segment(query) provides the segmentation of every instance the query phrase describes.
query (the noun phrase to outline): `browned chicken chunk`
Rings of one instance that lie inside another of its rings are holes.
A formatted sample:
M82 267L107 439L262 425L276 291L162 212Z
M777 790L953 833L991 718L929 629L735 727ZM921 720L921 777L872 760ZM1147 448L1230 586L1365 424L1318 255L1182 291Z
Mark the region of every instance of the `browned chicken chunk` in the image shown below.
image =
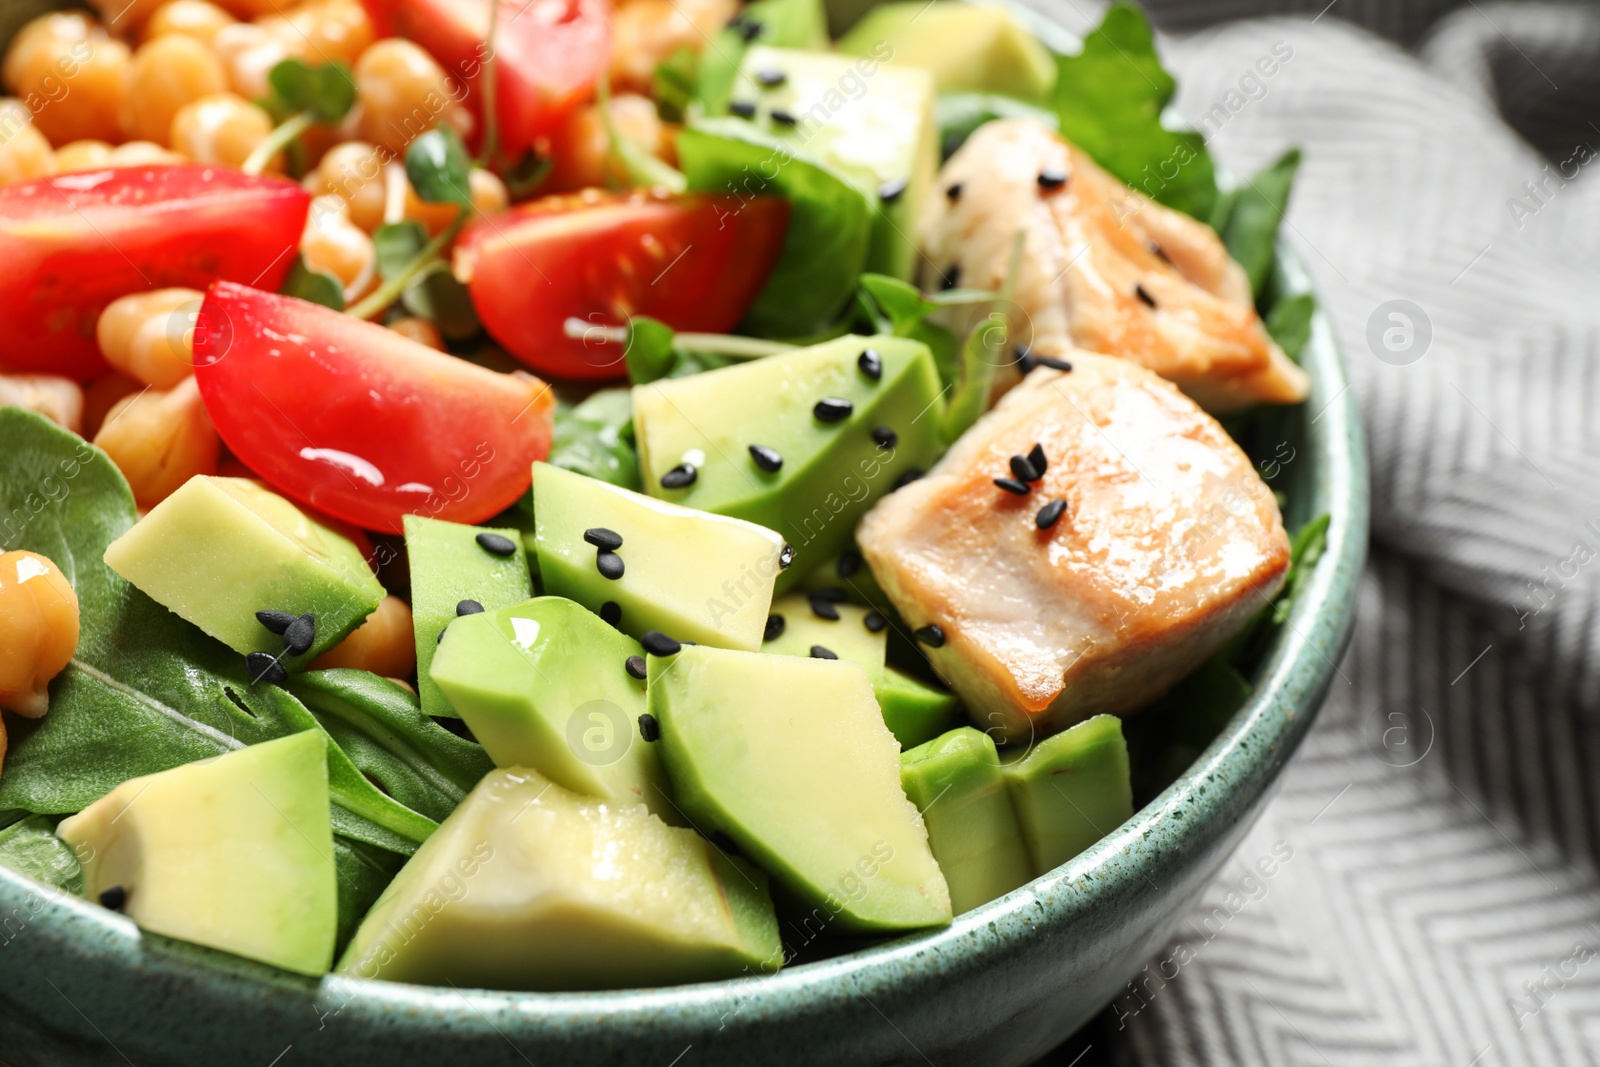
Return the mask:
M961 438L927 476L883 498L860 524L858 543L877 581L922 642L935 668L963 699L977 724L1011 741L1028 741L1099 713L1123 714L1147 704L1218 649L1276 595L1289 565L1289 544L1274 497L1243 452L1214 420L1172 385L1130 361L1072 351L1072 372L1037 368Z
M1101 169L1084 153L1036 121L996 120L978 129L942 169L935 195L918 227L930 272L964 287L999 289L1007 273L1017 232L1025 234L1022 261L1008 323L1013 341L1027 344L1035 354L1056 356L1073 347L1126 357L1173 381L1208 410L1225 414L1258 403L1294 403L1305 399L1309 385L1306 375L1272 342L1253 306L1247 279L1209 226L1157 204Z

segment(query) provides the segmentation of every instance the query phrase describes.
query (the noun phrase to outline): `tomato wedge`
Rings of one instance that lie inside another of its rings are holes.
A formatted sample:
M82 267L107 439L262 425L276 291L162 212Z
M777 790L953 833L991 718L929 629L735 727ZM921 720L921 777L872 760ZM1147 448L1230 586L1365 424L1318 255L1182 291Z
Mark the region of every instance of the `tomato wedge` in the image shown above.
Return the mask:
M95 340L95 324L103 308L116 298L138 291L177 286L203 289L218 278L277 289L291 268L306 220L310 195L296 183L278 177L250 176L231 169L199 165L168 165L111 169L54 176L0 188L0 372L43 372L87 380L106 371Z
M499 0L494 46L495 103L501 149L513 160L558 128L572 111L592 97L597 80L608 65L611 47L611 0ZM466 101L481 115L481 75L490 51L485 42L489 29L490 0L362 0L380 35L404 36L418 43L472 90Z
M386 328L301 300L225 282L212 286L203 302L195 332L196 376L204 405L224 443L242 462L280 492L315 509L367 529L400 534L407 513L476 524L505 510L530 488L532 463L547 456L552 438L553 393L545 383L525 373L501 374L429 348Z
M455 274L466 284L483 325L510 353L537 370L559 377L589 379L616 377L624 373L621 346L567 336L568 318L600 326L621 326L633 315L648 315L682 331L725 332L737 323L759 293L781 253L790 210L786 199L637 192L608 194L592 191L531 201L497 217L478 219L463 232L455 251Z

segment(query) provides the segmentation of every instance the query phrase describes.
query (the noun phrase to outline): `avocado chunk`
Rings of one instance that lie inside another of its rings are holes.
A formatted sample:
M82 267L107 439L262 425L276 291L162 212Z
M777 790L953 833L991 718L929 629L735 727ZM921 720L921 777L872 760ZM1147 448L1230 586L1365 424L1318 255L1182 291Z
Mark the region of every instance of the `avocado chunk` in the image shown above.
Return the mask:
M926 469L943 448L938 428L941 384L930 353L923 344L903 338L853 336L687 377L661 380L634 387L635 426L646 491L652 496L683 505L760 524L781 534L796 549L796 566L777 579L779 593L795 584L805 568L830 558L850 543L857 520L906 473ZM687 467L695 472L689 484L669 473ZM772 451L759 460L753 447Z
M787 546L779 535L759 525L662 501L540 462L534 464L536 551L544 592L573 600L637 639L656 630L676 640L749 650L759 647L776 579L788 564ZM614 579L601 570L608 551L587 539L597 530L616 535L623 542L609 554L620 559L621 570Z
M1048 50L1005 7L962 3L912 1L877 5L838 42L838 51L848 55L881 57L887 51L890 69L918 68L930 71L940 92L963 91L1000 94L1040 103L1048 98L1056 82L1056 65Z
M532 596L531 577L519 530L512 528L502 529L471 526L411 515L404 516L404 532L410 572L413 625L417 654L418 695L425 715L452 717L458 714L429 674L443 631L465 613L494 610L522 603Z
M659 725L662 756L677 802L701 832L726 834L826 928L841 933L882 933L948 924L951 917L949 891L930 851L921 818L901 789L897 745L881 721L866 671L856 663L713 649L701 646L650 659L649 706Z
M408 862L369 912L338 965L339 974L397 981L482 988L550 991L642 987L729 978L756 967L775 969L783 956L776 919L763 874L727 858L692 830L670 827L638 805L618 806L572 792L531 770L508 768L490 772Z
M969 726L957 728L901 754L901 778L907 795L922 813L932 851L949 885L953 910L959 915L1031 881L1034 870L1014 811L994 741L990 736Z
M314 619L314 637L307 652L280 660L286 669L306 665L357 627L376 608L386 593L355 544L309 517L291 502L248 479L199 476L192 478L105 549L104 563L143 593L239 653L267 652L277 656L285 651L285 638L259 621L256 612L271 611L295 617L309 613Z
M90 900L122 899L122 911L144 930L222 950L310 976L322 975L333 963L338 909L325 734L313 729L126 782L56 828L81 862L84 896Z
M645 682L629 674L630 656L643 674L643 647L571 600L547 595L512 607L458 619L446 632L432 665L432 678L497 766L530 768L569 790L615 804L644 804L669 822L681 822L663 792L664 780L655 748L641 739L638 720L646 711Z
M1037 876L1051 871L1120 826L1132 813L1130 766L1120 718L1100 714L1032 746L1025 754L1003 765L1013 804Z
M882 609L891 604L865 563L859 549L852 540L835 555L811 568L799 582L799 587L808 590L842 588L848 601Z
M802 157L814 160L847 180L863 194L873 218L865 269L910 281L914 274L918 256L914 240L917 218L938 167L938 137L934 117L935 80L932 74L913 65L881 65L882 51L854 56L758 45L746 51L733 91L733 99L757 105L752 122Z
M959 698L948 691L931 686L904 672L887 666L874 687L885 723L904 749L915 747L960 725L965 718Z

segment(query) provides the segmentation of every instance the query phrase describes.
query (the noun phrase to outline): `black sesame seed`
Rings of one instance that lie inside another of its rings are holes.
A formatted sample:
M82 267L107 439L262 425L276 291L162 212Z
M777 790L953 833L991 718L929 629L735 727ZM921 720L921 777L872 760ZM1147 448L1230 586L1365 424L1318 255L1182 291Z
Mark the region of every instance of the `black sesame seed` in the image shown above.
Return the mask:
M293 656L302 655L310 649L315 640L316 625L313 614L305 613L294 620L285 630L283 634L284 650L286 655Z
M499 534L488 532L477 534L475 538L478 545L486 551L500 557L509 557L515 554L516 546L509 538Z
M694 466L686 463L681 463L660 476L660 483L663 488L674 489L685 488L691 485L696 481L698 472Z
M758 84L765 88L775 88L783 85L787 80L787 74L781 70L771 69L764 69L757 72L754 77Z
M898 443L898 435L892 428L885 426L879 426L872 430L871 435L875 443L881 448L886 449L892 448Z
M623 546L623 539L621 535L607 528L596 527L587 529L583 536L587 543L603 551L615 551Z
M264 681L273 684L280 684L287 679L287 671L282 667L277 658L266 652L250 652L245 658L245 665L253 685Z
M1166 263L1171 264L1172 260L1158 242L1152 239L1147 242L1147 247L1150 252Z
M837 621L841 618L836 604L829 600L821 598L814 593L808 599L811 610L817 617L829 621Z
M682 644L658 630L648 630L640 639L640 643L648 653L658 656L669 656L677 653L682 649Z
M898 490L922 478L925 472L916 468L911 468L902 473L893 484L893 489Z
M1009 458L1009 466L1016 479L1024 483L1029 483L1039 481L1041 475L1026 456L1014 455Z
M933 648L941 648L945 643L945 635L941 627L936 624L929 624L914 631L914 636L916 640Z
M940 275L940 289L946 291L954 289L958 286L961 275L959 264L953 264Z
M442 628L436 637L436 645L441 644L448 627L448 623L447 622L446 627Z
M768 616L763 633L763 642L769 642L777 639L783 634L786 628L786 621L783 615L775 613Z
M843 603L848 599L848 595L844 589L837 587L821 587L811 592L809 596L833 603Z
M1056 499L1051 501L1039 510L1036 516L1036 525L1038 529L1043 530L1051 529L1061 519L1068 503L1063 499Z
M819 421L827 423L837 422L849 417L853 411L853 403L847 399L832 397L826 397L814 404L813 413L815 418Z
M770 117L773 122L786 126L792 126L796 125L798 120L793 114L786 110L780 109L773 109L770 113Z
M1141 283L1136 283L1135 290L1135 294L1137 298L1148 306L1153 309L1157 307L1156 301Z
M1027 459L1036 472L1041 476L1048 470L1047 458L1040 443L1035 443L1027 455Z
M883 203L890 204L899 200L907 189L908 183L906 179L895 179L882 183L877 190L878 199Z
M1073 369L1072 364L1068 361L1051 357L1040 356L1035 358L1036 365L1064 372L1069 372Z
M264 628L276 635L283 635L290 624L296 621L297 616L281 611L264 610L256 612L255 616Z
M752 42L763 33L764 25L758 20L739 20L738 25L743 37L746 42Z
M963 189L962 184L958 182L952 184L946 188L945 193L947 200L953 203L960 199Z
M616 602L610 601L604 601L601 606L599 613L601 620L615 627L620 621L622 613L620 605Z
M749 453L758 467L764 471L771 472L776 472L780 470L783 464L783 456L774 449L763 445L753 444L748 447Z
M637 720L642 739L648 743L653 743L660 739L660 728L658 720L651 714L647 712L640 715Z
M1029 485L1018 479L1007 477L993 479L995 485L1008 492L1017 495L1027 495L1031 490Z
M597 554L597 568L602 577L614 581L619 579L624 575L625 567L622 557L613 552L600 550Z
M836 564L836 572L841 579L848 579L860 570L862 563L862 558L859 552L853 549L846 549L838 556Z
M485 609L481 603L472 599L463 599L456 604L455 612L458 617L473 615L485 612Z
M1050 191L1058 189L1067 183L1068 177L1065 171L1055 168L1046 168L1037 174L1037 183L1041 190Z
M729 105L730 113L740 118L751 119L756 115L757 107L754 102L746 101L732 101Z
M647 678L647 665L643 657L638 655L631 655L625 659L625 670L632 677L640 680Z
M1025 375L1031 372L1038 364L1038 360L1026 345L1018 344L1013 349L1019 373Z
M813 645L810 649L810 658L828 660L837 660L838 657L836 653L822 645Z
M887 618L877 610L871 610L863 616L863 624L870 633L879 633L887 627Z
M869 378L875 382L882 378L883 366L881 355L874 349L868 348L861 353L857 361L859 369Z
M127 890L121 886L113 886L99 893L98 900L102 907L115 911L122 911L126 904L127 898Z
M780 553L779 560L780 569L786 569L791 566L795 558L796 550L792 545L785 543Z

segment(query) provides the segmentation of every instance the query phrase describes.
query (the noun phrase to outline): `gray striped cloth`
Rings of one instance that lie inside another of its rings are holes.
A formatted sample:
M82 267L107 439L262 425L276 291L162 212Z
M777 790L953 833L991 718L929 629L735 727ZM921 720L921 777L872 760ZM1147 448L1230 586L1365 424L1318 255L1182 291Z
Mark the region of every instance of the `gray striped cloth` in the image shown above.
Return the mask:
M1179 969L1164 951L1112 1007L1046 1063L1337 1065L1600 1064L1600 461L1600 8L1464 0L1155 0L1152 6L1180 87L1178 109L1210 133L1217 154L1235 173L1252 171L1295 142L1306 150L1285 233L1307 261L1340 339L1369 433L1373 478L1373 562L1362 586L1356 636L1322 714L1263 817L1178 935L1195 958ZM1071 0L1038 1L1074 29L1098 13ZM1265 78L1255 64L1282 42L1293 56Z

